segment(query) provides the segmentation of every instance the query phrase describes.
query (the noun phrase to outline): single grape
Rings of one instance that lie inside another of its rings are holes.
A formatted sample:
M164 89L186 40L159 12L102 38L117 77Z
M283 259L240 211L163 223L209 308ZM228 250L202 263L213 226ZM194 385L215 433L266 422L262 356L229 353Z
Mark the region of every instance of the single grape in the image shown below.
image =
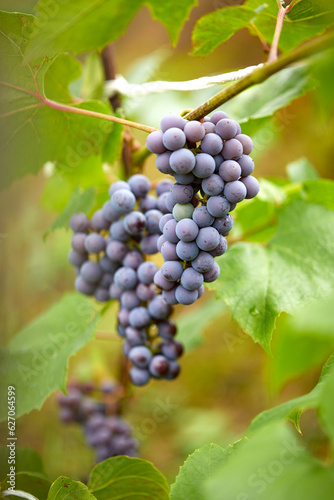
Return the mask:
M128 356L130 360L133 364L139 368L146 368L151 360L152 358L152 354L148 347L144 346L134 346L130 351Z
M225 186L224 191L224 195L227 199L229 201L233 203L237 203L241 201L246 197L247 191L245 184L242 182L237 180L237 181L228 182Z
M212 224L214 220L214 218L209 212L206 206L200 206L195 209L192 215L192 218L199 228L206 227Z
M184 149L178 149L171 154L170 159L170 165L173 171L177 174L188 174L194 169L196 161L195 156L190 150Z
M128 180L128 183L132 191L136 197L137 198L142 198L146 196L150 190L150 188L151 188L149 179L145 176L141 174L134 174L136 175L132 175Z
M122 349L124 356L128 357L130 351L132 347L127 340L125 340L122 345ZM120 335L123 337L125 337L125 328L124 330L124 335Z
M124 227L127 232L131 235L138 235L142 233L146 228L147 223L146 216L142 212L136 211L132 211L124 217L123 222Z
M250 175L249 176L241 178L240 181L245 185L247 192L245 198L248 199L254 198L258 193L260 188L259 183L256 178Z
M208 282L207 283L215 281L219 276L220 274L220 268L219 266L215 261L213 266L208 272L204 273L204 282Z
M100 231L105 229L109 229L110 225L110 221L108 220L104 217L102 209L96 211L92 217L91 222L92 227L97 230Z
M105 249L105 241L103 237L99 234L97 233L92 233L88 235L87 234L84 244L85 247L88 252L91 253L97 254L101 252Z
M165 225L168 221L173 219L173 215L170 213L163 215L159 222L159 228L162 233L164 228Z
M177 255L181 260L186 261L190 261L194 260L197 256L199 252L199 249L197 245L194 241L190 242L186 242L180 241L176 246L176 251Z
M116 212L113 209L110 201L106 201L103 206L102 208L102 212L104 219L110 222L113 222L119 219L120 216L121 215Z
M229 202L226 198L226 197L220 195L218 196L213 196L208 199L207 205L207 209L212 216L215 217L224 217L230 210L230 206ZM224 189L224 193L225 195L225 191ZM226 185L225 188L226 190Z
M233 160L227 160L222 163L219 168L219 175L224 181L229 182L233 181L238 180L241 174L241 169L240 164Z
M223 235L222 237L220 234L220 241L216 248L212 251L210 252L213 257L217 257L222 255L226 252L227 248L227 242Z
M154 298L156 294L156 289L154 285L152 284L148 285L143 283L139 283L136 288L136 293L140 301L148 301Z
M205 289L203 284L198 290L198 299L202 297L204 293Z
M68 259L71 265L72 264L74 266L80 266L85 262L86 262L88 258L88 254L84 254L76 251L77 250L71 250L68 255Z
M140 306L141 302L141 301L138 297L135 291L131 290L127 290L122 293L120 300L120 306L123 308L130 310Z
M164 132L173 127L179 128L179 129L183 130L185 126L188 122L187 120L176 114L169 114L162 118L162 119L160 123L160 127L163 133Z
M194 181L195 177L191 172L187 174L174 174L175 181L183 185L191 184Z
M184 204L179 204L179 203L174 206L173 211L173 216L176 221L179 221L185 218L192 218L192 215L194 210L194 206L190 203Z
M115 240L113 241L112 241L107 245L106 252L107 257L112 261L117 262L121 262L124 258L126 255L128 251L128 249L127 245L119 241Z
M224 119L228 119L229 117L226 112L221 111L217 111L213 113L210 119L211 122L216 125L220 120Z
M188 305L192 304L197 300L198 296L198 291L196 290L191 291L187 290L181 285L180 285L176 288L175 295L175 296L179 303L183 305Z
M126 267L130 267L136 270L143 261L143 256L138 250L134 250L129 252L125 255L125 256L122 262L123 266Z
M112 283L109 288L109 291L110 297L116 300L120 300L123 290L115 284L117 283Z
M163 229L163 235L167 241L171 242L172 243L176 243L180 240L179 239L176 234L175 230L178 223L173 217L171 220L167 221Z
M201 179L207 178L209 177L214 173L216 166L214 158L209 154L208 154L204 152L196 155L196 162L195 166L193 170L193 174L197 177Z
M238 160L238 162L241 168L241 176L244 177L249 175L252 174L252 173L254 169L254 162L252 158L247 155L243 154Z
M158 154L160 154L166 151L166 149L163 143L163 133L164 132L156 130L158 131L154 131L149 134L146 140L146 145L148 149L151 153Z
M86 281L93 284L97 284L101 280L103 273L103 272L100 266L97 262L90 261L86 261L82 266L80 270L81 275L85 280Z
M104 302L108 302L110 299L110 295L108 289L102 288L103 287L99 287L95 290L94 295L94 297L97 301L102 303Z
M130 312L128 309L122 308L121 308L118 313L117 316L118 324L123 327L125 328L129 326L129 316Z
M172 340L175 336L177 332L177 330L176 326L174 322L170 320L165 320L167 321L158 321L157 323L158 331L158 335L163 338L167 340Z
M104 272L102 276L101 280L99 283L99 287L105 289L109 290L109 288L113 281L113 274ZM99 261L99 264L102 270L102 268ZM109 294L109 291L108 292Z
M233 138L237 133L237 128L236 124L237 123L232 120L225 118L217 122L215 130L218 135L224 140L228 140Z
M218 245L220 240L220 236L218 232L214 227L210 226L209 227L203 228L200 229L198 235L196 239L196 243L200 250L207 251L211 251L215 249Z
M170 179L164 179L157 184L156 188L156 192L158 197L162 194L166 192L169 193L171 190L173 183L174 182Z
M167 291L172 289L174 285L174 283L165 279L163 275L161 270L160 270L155 274L154 279L154 283L159 289Z
M224 188L224 182L220 176L216 174L212 174L211 176L205 179L203 179L201 185L204 192L210 196L213 196L218 195L222 193Z
M232 229L233 225L233 219L230 214L228 214L224 217L220 218L216 218L213 224L211 225L223 236L227 236L230 230Z
M140 200L139 206L139 210L140 210L144 213L146 213L148 210L157 208L157 199L152 195L147 195L146 197Z
M215 161L215 174L218 174L219 170L219 168L221 164L224 160L223 156L220 154L218 154L213 157Z
M205 134L205 130L201 122L194 120L195 121L190 121L184 125L184 132L186 136L187 140L191 141L195 143L200 141L204 138Z
M152 262L144 262L138 266L137 272L138 278L140 282L145 284L149 284L153 283L154 276L158 270L158 267Z
M184 242L190 242L196 239L197 236L199 232L199 228L195 221L189 218L185 218L177 222L175 231L178 238L179 239Z
M203 275L200 273L196 271L191 267L189 267L184 270L181 277L181 284L185 289L190 291L195 290L197 290L202 286L203 282Z
M140 306L131 310L129 316L129 322L132 327L141 329L149 325L151 321L151 319L150 315L148 311L145 307Z
M113 194L111 198L111 203L112 207L117 213L122 214L126 214L132 211L136 203L136 199L134 194L130 191L125 189L120 189Z
M157 155L156 160L156 166L159 171L164 174L171 175L173 175L174 172L170 166L169 159L170 159L171 151L165 151L164 153Z
M176 203L179 203L184 204L189 203L192 199L194 195L194 190L192 186L190 185L184 185L177 183L176 183L172 186L172 190L171 193L174 198Z
M176 244L170 243L172 242L165 241L161 247L160 251L164 260L167 261L178 260L178 256L176 252Z
M84 245L85 240L87 236L87 234L82 232L77 232L72 235L71 242L72 249L80 253L86 254L86 249Z
M218 154L222 151L223 147L223 142L221 138L217 134L213 133L207 133L201 143L201 148L203 152L208 154L212 156L214 156ZM224 147L225 149L225 144Z
M163 134L163 143L165 147L165 148L171 151L175 151L181 149L185 145L186 141L186 137L184 133L181 129L174 127L167 129Z
M158 252L162 253L161 252L161 249L163 244L167 241L165 237L162 235L160 235L157 241L157 246Z
M153 210L150 210L145 213L147 228L148 233L151 234L158 234L160 235L159 223L161 218L162 218L163 214L160 210L155 209L151 209Z
M167 374L165 377L166 380L173 380L178 377L179 374L181 369L179 363L178 363L175 361L170 361L169 364L169 369Z
M215 133L215 124L210 122L205 122L204 124L203 122L203 127L205 130L205 134L211 133Z
M166 209L167 209L169 213L171 213L173 209L176 204L175 198L173 197L172 193L168 193L168 195L165 200Z
M162 320L167 319L170 315L172 310L170 305L165 302L162 296L163 295L158 295L148 303L148 311L151 317L155 319Z
M87 295L93 295L96 286L93 284L89 283L80 275L76 277L75 284L75 289L81 293Z
M170 305L174 305L178 304L178 300L177 302L175 295L176 287L175 285L171 290L166 291L162 291L162 296L166 303Z
M118 286L120 288L123 290L129 290L134 289L137 283L137 274L135 270L131 268L127 267L120 267L116 272L114 276L114 281Z
M88 217L83 213L79 213L71 216L69 223L70 228L75 232L86 232L89 230L90 224Z
M169 362L165 356L161 355L157 355L153 356L149 366L149 370L152 376L156 378L160 378L163 377L168 374L169 368Z
M183 267L180 261L167 261L162 265L161 272L162 276L168 281L171 282L175 282L180 279L183 272ZM168 289L162 289L166 290L170 290L172 287Z
M223 153L222 153L225 160L237 160L242 156L243 152L243 148L241 142L234 138L229 140L225 141L224 146Z
M168 210L166 206L166 198L167 198L169 194L168 192L163 192L159 197L157 201L157 209L161 211L164 214L168 213Z
M145 385L149 382L150 378L150 374L148 370L135 367L132 367L129 372L130 378L132 383L137 386L141 386Z
M129 233L125 230L123 222L123 220L119 220L111 224L110 229L110 235L112 239L126 243L129 239Z
M235 140L236 138L242 144L243 148L243 153L247 155L249 155L252 151L253 147L253 143L251 138L248 135L239 133L239 134L235 136Z
M131 189L128 183L124 181L116 181L116 182L112 184L109 188L109 195L111 198L113 194L118 190L122 189L131 190Z
M159 234L149 234L151 235L144 236L141 241L140 244L140 248L143 254L152 255L158 252L157 243L159 238Z
M209 253L208 252L200 251L198 255L191 263L192 266L194 270L200 273L204 273L208 272L212 268L214 264L214 260L213 256Z
M159 347L160 347L161 352L164 356L170 360L174 361L180 357L183 353L183 345L179 342L175 340L171 340L173 341L162 342Z

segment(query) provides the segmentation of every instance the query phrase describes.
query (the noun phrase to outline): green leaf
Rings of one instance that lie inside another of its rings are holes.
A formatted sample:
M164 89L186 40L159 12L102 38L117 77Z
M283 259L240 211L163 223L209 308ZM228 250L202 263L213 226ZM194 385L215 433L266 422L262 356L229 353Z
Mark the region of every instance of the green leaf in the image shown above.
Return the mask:
M90 187L83 192L81 192L78 186L73 192L63 212L59 216L51 225L47 231L44 235L45 239L51 232L61 228L69 228L69 221L72 215L76 213L83 212L87 214L93 207L96 195L96 191L94 187Z
M187 459L184 464L180 469L179 473L174 483L171 488L171 500L182 500L186 499L197 500L204 500L205 496L203 490L203 483L214 475L217 469L228 460L228 459L235 451L235 446L224 449L215 444L209 444L193 452ZM237 441L236 446L240 445Z
M47 496L47 500L60 500L64 499L69 500L96 500L96 497L90 493L86 485L78 481L74 481L64 476L60 476L52 485Z
M107 163L112 164L121 158L122 151L123 145L123 126L114 122L111 133L108 136L102 151L102 160ZM115 116L123 118L121 111L116 111Z
M234 119L241 123L246 122L251 119L259 119L272 116L278 110L288 105L295 99L314 89L315 83L310 76L310 68L308 64L304 64L298 66L284 69L269 78L264 82L248 89L224 104L224 110Z
M181 2L177 0L165 0L163 3L159 0L147 0L146 2L152 13L153 18L161 22L167 29L169 33L173 46L175 46L178 40L179 34L185 22L188 20L191 9L197 4L197 0L184 0Z
M81 65L76 59L69 54L59 54L54 60L46 73L44 81L44 92L47 97L58 102L66 103L70 103L74 100L68 89L68 87L72 81L81 77Z
M323 382L319 405L319 411L320 417L324 430L331 440L332 454L334 457L334 402L333 398L334 390L334 369L332 368L330 372L326 378Z
M300 159L290 163L286 166L288 176L291 181L296 183L310 180L314 180L319 179L319 175L315 168L312 164L307 158L300 158Z
M53 56L60 52L69 51L76 54L95 49L102 49L110 42L117 39L125 30L136 12L142 4L142 0L128 0L125 6L121 0L79 0L68 2L61 6L56 5L54 9L50 12L48 0L40 0L36 7L38 17L36 23L36 30L31 38L27 52L27 56L30 61L46 56Z
M203 343L203 333L215 319L222 315L226 312L226 307L223 301L214 298L208 300L205 304L205 315L200 307L188 312L183 313L177 320L178 332L178 338L184 345L187 352L192 349L197 347Z
M316 181L307 181L303 183L302 188L302 194L307 201L313 203L317 203L322 205L329 209L334 210L334 181L327 179L320 179Z
M96 52L91 52L87 57L83 66L82 81L81 94L84 99L100 99L103 95L103 88L105 79L105 75L103 66L100 54Z
M6 187L15 179L29 173L36 173L48 161L60 161L65 172L72 171L83 159L99 154L112 127L110 123L100 119L63 112L44 105L38 96L36 86L42 95L44 90L44 76L47 90L61 100L67 100L69 94L65 88L66 84L78 75L78 64L70 61L69 56L62 56L51 65L50 60L45 60L30 67L26 62L24 54L27 38L24 34L33 23L32 16L4 13L0 14L0 40L1 46L0 63L4 75L1 82L0 119L2 159L6 168L2 170L2 186ZM110 114L109 107L99 102L87 101L74 107ZM64 65L67 60L68 66L67 74L65 74ZM60 79L67 77L64 83Z
M261 429L248 439L236 453L232 454L228 461L217 469L212 478L207 480L204 485L206 494L205 499L210 500L224 500L229 499L248 500L252 499L263 500L301 500L317 498L321 490L321 500L329 500L333 497L334 479L334 470L333 465L325 465L307 452L301 442L287 425L282 423L275 423Z
M254 11L243 6L234 6L232 7L226 7L207 14L198 20L196 24L192 35L193 47L193 55L200 56L205 56L212 52L217 46L226 41L239 30L247 26L254 16L255 15Z
M15 460L16 458L15 466L17 472L23 472L38 473L45 476L43 465L41 458L36 451L30 448L25 448L17 446L15 451L16 455ZM0 480L4 480L6 478L8 463L8 456L9 450L6 448L0 447Z
M266 247L248 243L238 243L231 247L225 255L217 260L221 268L221 276L210 288L217 290L217 296L223 299L230 308L233 317L248 334L266 350L270 352L270 344L276 318L283 311L292 313L316 295L326 294L333 290L334 262L331 256L334 233L334 213L319 205L296 201L283 209L279 215L276 233ZM310 232L310 220L317 221Z
M95 496L97 500L115 500L131 498L138 500L146 500L149 498L163 500L169 500L169 486L165 478L150 462L135 458L130 458L123 456L111 458L95 466L91 473L88 484L88 487Z
M92 339L99 316L96 312L96 307L89 299L73 292L64 296L60 301L18 333L1 353L0 376L2 381L1 390L1 397L4 402L5 398L4 391L10 386L14 386L16 393L16 417L40 408L48 396L57 389L65 390L68 362L69 357L75 353L88 342ZM0 410L0 421L6 418L6 408L3 404Z
M23 491L32 495L37 498L46 498L51 485L51 483L46 477L42 475L37 473L25 472L16 472L15 477L15 490ZM6 495L6 498L13 500L17 499L17 495ZM7 481L2 483L2 489L8 489L8 485Z

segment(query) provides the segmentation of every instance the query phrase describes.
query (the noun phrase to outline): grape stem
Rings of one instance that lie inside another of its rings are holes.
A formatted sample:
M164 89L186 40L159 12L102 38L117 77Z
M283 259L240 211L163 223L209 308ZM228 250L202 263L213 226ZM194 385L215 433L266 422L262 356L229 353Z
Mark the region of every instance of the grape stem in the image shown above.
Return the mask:
M282 2L278 2L278 12L275 30L272 44L270 49L268 58L267 62L272 62L277 60L278 54L278 45L281 33L283 26L285 15L290 11L293 6L291 3L288 7L284 7L281 3Z
M329 34L318 38L309 43L298 48L292 52L283 55L275 61L266 63L262 66L254 70L251 74L232 84L226 87L202 104L183 117L189 120L198 120L204 117L229 100L253 85L261 83L276 73L293 63L297 62L315 54L332 46L334 38L334 34Z

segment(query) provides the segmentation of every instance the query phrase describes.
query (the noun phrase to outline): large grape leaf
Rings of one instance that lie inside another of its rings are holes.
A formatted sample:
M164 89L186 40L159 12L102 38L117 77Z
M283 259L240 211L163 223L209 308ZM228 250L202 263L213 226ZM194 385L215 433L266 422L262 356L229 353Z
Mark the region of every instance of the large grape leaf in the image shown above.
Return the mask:
M78 481L74 481L64 476L61 476L53 483L48 493L47 500L96 500L96 497L90 493L86 485Z
M16 462L15 464L16 468L16 472L23 472L38 473L45 476L45 473L41 457L40 457L36 451L30 448L25 448L17 446L15 451L16 455ZM8 448L0 447L0 480L6 479L7 468L8 462L8 456L9 452Z
M237 31L243 28L248 28L252 34L256 34L252 26L256 27L266 41L271 43L275 29L278 9L276 0L248 0L242 5L225 7L205 15L197 21L192 35L193 43L193 55L204 56L210 53L219 45L227 40ZM334 8L330 0L319 0L310 8L308 0L303 0L286 15L282 32L279 41L280 50L287 51L292 49L304 41L325 31L334 20Z
M59 388L65 390L68 363L69 357L75 353L89 341L93 338L95 328L99 315L92 301L76 293L64 295L60 301L22 330L12 339L6 349L2 349L1 354L0 372L1 386L0 390L2 401L5 401L5 392L8 386L14 386L16 394L16 418L34 409L39 409L50 394ZM3 404L0 409L0 421L6 418L6 408Z
M197 4L197 0L184 0L181 2L178 0L166 0L162 2L161 0L147 0L146 2L150 9L154 18L161 22L167 29L169 33L173 45L176 45L180 32L185 22L188 18L191 10Z
M223 299L230 308L232 316L249 335L263 346L265 350L270 351L270 343L277 316L283 311L292 313L299 307L309 302L313 297L328 294L334 289L334 262L332 256L332 243L334 236L334 212L322 206L301 201L295 201L284 208L279 215L277 230L266 246L253 243L235 243L225 255L218 259L222 271L218 280L209 287L217 290L217 296Z
M52 483L44 476L42 474L30 472L16 472L15 477L15 489L33 495L33 498L46 498L50 487ZM8 486L7 477L5 482L4 480L1 486L1 490L7 490ZM17 500L17 496L15 494L11 495L6 494L6 499L13 500Z
M137 500L146 500L149 498L163 500L169 500L169 486L166 479L150 462L135 458L131 458L124 456L110 458L95 466L90 475L88 486L89 490L94 494L97 500L111 500L133 498Z
M100 153L112 128L109 122L99 119L60 111L47 106L41 101L41 97L45 97L45 89L53 96L62 101L70 99L67 87L69 81L78 76L78 63L72 61L70 56L61 56L53 62L46 58L30 67L26 60L25 51L28 39L26 33L34 22L34 17L19 14L0 12L0 42L1 46L0 63L3 74L0 84L0 123L1 137L0 144L4 168L1 172L3 188L7 186L15 179L29 173L37 173L46 161L59 161L66 172L73 170L85 159ZM108 106L96 101L87 101L73 106L106 114L111 114Z

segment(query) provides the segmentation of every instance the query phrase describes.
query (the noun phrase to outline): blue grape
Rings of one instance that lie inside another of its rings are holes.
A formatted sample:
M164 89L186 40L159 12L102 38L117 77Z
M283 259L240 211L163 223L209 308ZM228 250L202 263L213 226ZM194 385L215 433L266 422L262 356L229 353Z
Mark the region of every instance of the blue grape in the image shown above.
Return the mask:
M213 196L218 195L222 193L224 188L224 182L220 176L215 174L212 174L211 176L203 180L201 184L203 191L210 196Z
M210 226L209 227L203 228L200 229L198 235L196 239L196 243L199 249L205 251L211 251L215 249L218 245L220 240L220 236L218 232L214 227Z
M153 283L154 276L157 271L158 271L158 267L152 262L144 262L138 266L137 272L138 278L140 282L145 284L149 284Z
M109 291L107 289L100 287L99 287L95 290L94 294L94 298L99 302L108 302L110 299Z
M121 215L116 212L113 209L110 201L106 201L103 206L102 208L102 212L103 216L106 220L110 222L114 222L119 219L120 216Z
M181 129L174 127L167 129L163 134L163 143L167 150L174 151L178 150L184 146L186 142L186 137L184 133Z
M158 335L162 338L166 339L167 340L172 340L175 336L177 332L177 330L176 326L174 322L170 320L165 320L167 321L158 321L157 323L158 331Z
M146 368L149 364L152 358L152 354L148 347L139 345L132 348L131 349L128 356L130 360L136 367L141 368Z
M150 378L150 374L148 370L135 367L132 367L129 372L130 378L132 383L137 386L141 386L145 385L149 382Z
M134 174L136 175L132 175L128 180L128 183L132 191L136 197L137 198L142 198L146 196L150 190L150 188L151 188L149 179L145 176L141 174Z
M230 210L230 204L226 197L219 195L217 196L213 196L208 199L207 205L207 209L212 216L215 217L224 217ZM224 189L224 193L225 195L225 191ZM226 185L225 188L226 190Z
M216 248L210 252L213 257L217 257L222 255L226 252L227 248L227 242L224 236L220 236L220 241Z
M110 297L116 300L120 300L123 291L116 283L112 283L109 288L109 291Z
M201 143L201 148L203 152L208 154L212 156L214 156L218 154L222 151L223 147L223 142L222 140L217 134L213 133L207 133Z
M152 376L156 378L160 378L163 377L168 374L169 368L169 362L165 356L161 355L157 355L153 356L149 366L149 370Z
M243 154L238 160L238 162L241 168L241 176L244 177L249 175L252 174L252 173L254 169L254 162L252 158L247 155Z
M205 122L204 124L203 122L203 127L205 130L205 134L212 133L216 132L215 131L215 124L210 122Z
M112 207L117 213L122 214L126 214L132 211L136 203L136 199L134 194L130 191L126 189L120 189L113 194L111 198L111 203Z
M248 135L239 133L239 134L235 136L235 140L236 139L242 144L243 148L243 153L247 155L249 155L252 151L253 147L253 143L251 138Z
M198 290L198 299L202 297L204 293L205 289L203 284Z
M175 181L183 185L191 184L194 181L195 177L191 172L190 173L184 174L174 174Z
M169 364L169 368L168 372L165 376L165 379L168 380L173 380L178 377L181 368L180 367L179 363L178 363L175 361L170 361Z
M109 273L103 273L101 280L99 283L99 287L105 289L109 290L109 288L113 281L113 274ZM100 261L99 264L100 266ZM109 294L109 291L108 292Z
M197 301L198 295L198 291L196 290L191 291L187 290L181 285L180 285L176 288L175 295L175 296L179 303L183 305L188 305L192 304Z
M175 231L177 236L181 241L186 242L190 242L196 239L197 236L199 232L199 228L195 221L194 220L189 218L185 218L177 222Z
M165 200L166 210L167 208L168 212L172 212L173 209L176 204L175 198L173 197L172 193L168 193L168 195Z
M68 259L70 263L74 266L80 266L85 262L87 261L89 255L78 252L75 250L71 250L68 255Z
M215 130L218 135L224 140L228 140L233 138L237 133L237 128L236 124L237 123L232 120L225 118L223 119L222 119L217 122Z
M159 228L162 233L164 228L165 225L168 221L173 219L173 215L170 213L163 215L159 222Z
M220 218L216 218L213 224L212 225L222 236L226 236L232 228L233 226L233 219L230 214L228 214L224 217Z
M237 160L242 156L243 152L243 147L241 143L236 139L235 138L225 141L224 146L223 153L222 153L225 160Z
M219 121L223 119L227 119L229 118L228 114L222 111L215 111L210 118L210 121L214 124L216 125Z
M126 243L129 239L129 233L125 230L123 222L123 220L119 220L111 224L110 229L110 235L112 239Z
M132 211L124 217L123 222L124 227L127 232L131 235L138 235L142 233L146 228L147 222L146 216L141 212L137 211Z
M152 195L147 195L145 198L141 199L139 204L139 208L142 212L146 213L148 210L157 208L157 199Z
M96 233L92 233L88 235L87 236L84 243L85 249L90 253L92 253L97 254L101 252L105 249L105 241L103 237L100 234Z
M120 303L121 307L130 310L140 306L141 302L141 301L138 297L135 291L131 290L128 290L123 292L120 299Z
M169 114L162 118L160 125L161 131L164 132L169 129L175 127L181 129L182 131L187 123L188 123L187 120L176 114Z
M85 254L87 253L84 243L87 236L87 234L82 232L77 232L72 235L71 243L72 249L76 251L77 252Z
M128 252L123 259L122 263L124 267L130 267L136 270L143 261L143 257L141 253L137 250L133 250L133 251Z
M175 183L172 187L172 188L171 192L174 198L176 203L179 203L184 204L189 203L192 199L194 195L194 190L192 186L190 185L184 185L177 183Z
M197 178L203 179L209 177L214 173L216 166L215 160L214 159L211 155L204 152L196 155L196 163L194 168L192 172Z
M190 203L184 204L179 204L179 203L174 206L173 211L173 216L176 221L179 221L185 218L191 218L194 210L194 206Z
M96 286L92 284L87 282L81 275L78 275L75 281L75 286L76 290L83 294L88 295L93 295Z
M123 290L129 290L134 289L137 283L137 274L135 270L131 268L127 267L120 267L116 272L114 276L114 281L118 286L120 288Z
M175 282L180 279L183 272L183 265L178 261L167 261L162 265L161 272L162 276L168 281L171 282Z
M164 174L171 175L173 175L174 172L170 166L169 160L171 155L171 151L165 151L164 153L157 155L156 160L156 166L159 171Z
M168 192L163 192L159 197L157 201L157 208L164 214L168 213L168 210L166 206L166 198L167 198L169 194Z
M172 341L162 342L160 345L160 349L162 354L168 359L174 361L180 357L183 353L183 346L180 342L173 340Z
M116 182L112 184L109 188L109 196L112 197L112 196L116 191L121 189L125 189L130 191L131 189L128 183L124 181L116 181Z
M71 229L75 232L86 232L88 231L90 227L90 223L88 217L83 213L79 213L71 216L69 223Z
M160 270L155 274L154 279L154 283L159 289L167 291L171 290L173 288L174 284L166 279L164 277L161 270Z
M208 252L200 251L198 255L191 263L192 266L194 270L200 273L204 273L208 272L212 268L214 264L214 260L213 256L209 253Z
M245 184L243 182L236 180L237 181L228 182L225 186L224 191L224 195L228 201L232 202L233 203L237 203L241 201L246 197L247 191Z
M143 328L149 325L151 321L151 319L150 315L148 311L145 307L140 306L131 310L129 316L129 322L132 327L137 328Z
M170 243L172 242L165 241L161 247L160 251L164 260L167 261L178 260L178 256L176 252L176 244Z
M91 222L92 227L97 230L100 231L105 229L109 229L110 225L110 221L108 220L104 217L102 209L96 211L92 217Z
M153 284L149 284L139 283L136 288L136 293L140 301L148 301L154 298L156 294L156 289L154 285Z
M181 277L181 284L185 289L190 291L197 290L202 286L203 282L203 275L200 273L196 271L191 267L189 267L184 270Z
M233 160L226 160L220 165L219 170L219 174L222 179L227 182L238 180L241 174L241 169L240 164Z
M171 290L165 291L165 289L162 293L162 296L167 304L171 305L175 305L178 304L178 300L177 302L175 295L176 287L175 285Z
M119 241L115 240L113 241L112 241L107 245L106 252L107 257L112 261L117 262L121 262L124 258L126 255L128 251L128 249L127 245Z
M195 156L190 150L184 149L180 149L173 152L170 157L170 165L173 171L177 174L188 174L194 169L196 161Z
M166 149L163 143L163 132L158 130L150 133L147 137L146 141L146 145L149 150L151 153L160 154L166 151Z
M164 226L163 231L163 235L167 241L171 242L172 243L176 243L180 240L176 234L175 230L178 223L172 216L172 219L168 220Z
M211 282L215 281L219 276L220 274L220 268L219 266L215 261L214 264L212 268L203 275L204 279L204 282L208 283Z
M150 210L145 213L147 228L148 233L151 234L160 234L159 222L163 215L162 211L155 209L151 209L153 210Z
M162 320L167 319L171 313L171 306L165 302L162 296L163 295L158 295L148 303L148 311L151 317L155 319Z
M152 255L156 253L157 253L158 249L157 246L157 242L159 238L159 234L149 234L151 235L144 236L141 241L140 244L140 248L143 253L148 255Z
M167 241L165 237L162 235L164 234L160 235L157 241L157 246L158 252L162 253L161 252L161 249L163 244Z
M162 194L166 192L169 193L173 184L173 181L169 179L164 179L157 184L156 188L156 192L158 197Z
M209 212L206 206L199 206L193 211L192 218L198 226L199 228L206 227L212 224L214 220L214 218Z
M125 340L122 345L122 349L123 353L127 358L132 347L128 341L126 340ZM121 337L125 337L125 334L124 332L124 335L120 335ZM130 373L131 375L131 371L130 369ZM124 331L125 332L125 329L123 329Z
M190 261L194 260L197 256L199 252L199 249L195 242L186 242L180 241L176 246L176 252L179 259L186 261Z
M95 284L99 283L102 277L103 273L103 272L100 266L97 262L90 261L86 261L82 266L80 270L80 274L85 280L86 281L90 283Z
M258 194L260 188L259 183L256 178L250 175L248 176L240 179L240 180L244 185L246 188L247 193L245 197L246 199L250 199L254 197Z
M122 308L121 308L118 313L117 316L118 323L123 327L125 327L129 326L129 316L130 312L128 309Z
M195 121L190 121L184 125L184 132L186 136L187 140L191 141L195 143L200 141L204 138L205 134L205 130L201 122L194 120Z

